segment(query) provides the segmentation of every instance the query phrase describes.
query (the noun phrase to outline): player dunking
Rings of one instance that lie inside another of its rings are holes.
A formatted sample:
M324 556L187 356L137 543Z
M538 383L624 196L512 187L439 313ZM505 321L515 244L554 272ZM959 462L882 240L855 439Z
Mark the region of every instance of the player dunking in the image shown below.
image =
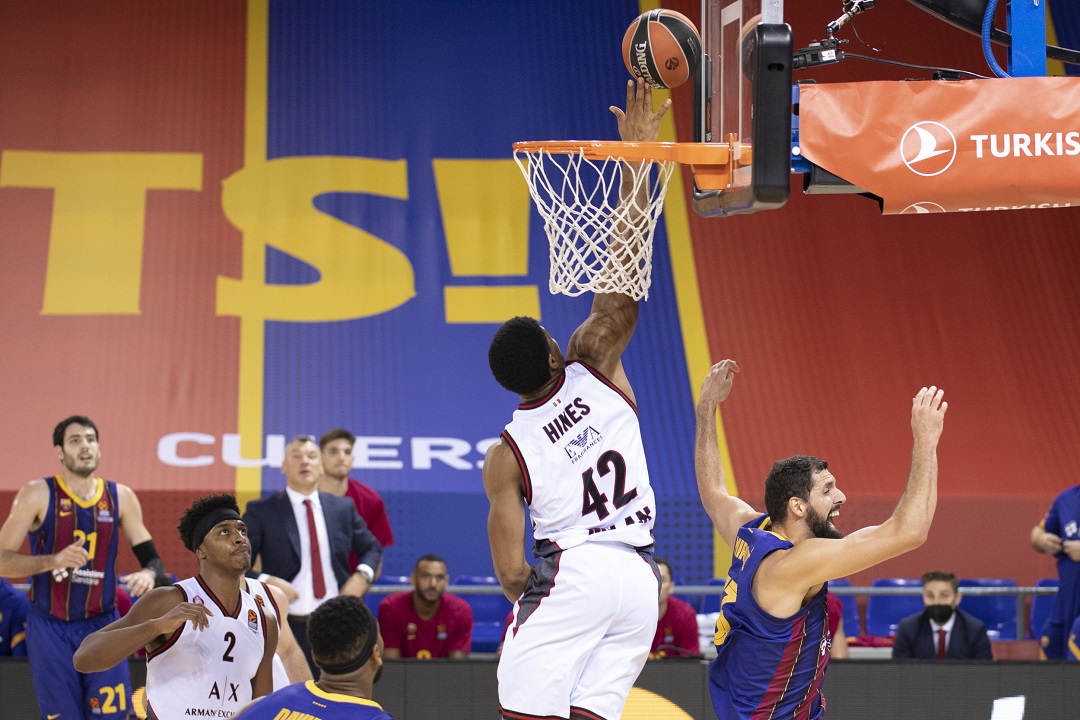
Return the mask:
M815 720L824 716L825 702L819 688L830 656L826 602L828 581L855 573L920 546L927 537L937 502L937 448L947 407L941 389L923 387L912 401L911 424L914 438L910 471L905 490L891 517L878 526L864 528L844 537L832 523L846 499L823 460L801 455L776 462L765 482L766 515L758 512L742 500L728 494L717 442L716 409L730 392L737 365L729 359L714 365L703 384L697 411L696 466L699 491L706 510L723 540L734 550L716 629L717 657L710 666L710 689L715 713L720 720L749 720L753 718L795 718Z
M272 661L277 641L277 620L264 614L253 596L241 590L241 580L251 563L251 548L235 499L227 494L198 499L183 515L178 527L183 543L199 560L199 575L167 587L156 588L132 606L128 614L86 638L74 656L75 667L85 673L112 666L144 646L147 652L147 716L152 720L179 720L192 717L230 717L255 697L266 695L273 690Z
M246 720L286 720L290 718L320 720L394 720L372 698L373 686L381 676L383 643L375 616L360 599L354 596L342 595L326 601L312 612L309 622L309 634L313 658L320 669L320 680L293 684L254 703L237 716Z
M522 399L500 440L487 452L482 475L490 503L489 534L495 571L507 596L516 602L514 622L505 642L498 669L500 709L504 718L577 718L613 720L619 717L627 696L648 655L657 620L659 575L651 556L655 510L633 393L620 359L635 329L639 303L624 294L595 294L590 315L570 338L565 360L559 346L534 318L509 319L496 333L489 350L489 363L497 381ZM670 99L653 113L650 88L641 81L628 83L626 113L613 106L623 141L655 141ZM530 569L524 554L525 504L529 505L539 563Z
M115 568L119 530L125 535L144 570L119 578L133 598L151 590L157 576L165 571L150 534L143 522L141 506L132 488L94 476L101 458L98 427L86 416L71 416L58 423L53 432L53 444L61 466L58 475L31 481L18 492L0 534L0 575L11 577L30 576L32 606L27 619L26 647L40 711L43 718L127 719L129 711L130 683L127 663L120 660L89 675L80 675L71 664L71 656L84 638L119 617L116 607L117 578ZM30 555L21 554L20 549L28 535Z

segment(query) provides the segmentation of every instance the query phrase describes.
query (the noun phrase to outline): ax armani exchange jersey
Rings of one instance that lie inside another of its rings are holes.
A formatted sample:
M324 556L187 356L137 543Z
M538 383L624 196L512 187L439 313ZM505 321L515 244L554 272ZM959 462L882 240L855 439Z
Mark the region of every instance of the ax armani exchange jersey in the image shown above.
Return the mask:
M190 622L184 623L163 645L147 657L147 716L152 720L188 720L192 718L230 718L252 700L252 680L264 655L267 620L253 596L238 589L240 600L234 614L229 614L200 577L193 577L174 584L184 593L184 601L205 604L212 612L207 629L196 631Z
M525 480L525 501L529 506L535 539L548 541L565 550L588 541L619 542L635 547L651 547L655 508L635 405L615 385L582 362L570 362L552 393L532 403L519 405L502 436L514 452Z

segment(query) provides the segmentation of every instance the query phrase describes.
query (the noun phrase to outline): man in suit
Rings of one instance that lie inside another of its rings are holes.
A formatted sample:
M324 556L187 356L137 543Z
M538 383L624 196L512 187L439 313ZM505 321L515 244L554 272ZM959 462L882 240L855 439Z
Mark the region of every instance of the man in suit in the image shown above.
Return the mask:
M988 635L984 623L957 607L961 599L957 577L953 573L945 571L933 571L922 575L924 607L923 611L907 617L900 622L893 648L892 658L947 659L974 659L989 660L993 659Z
M263 574L258 577L275 576L291 582L299 596L289 602L288 622L314 673L316 673L307 636L307 622L309 614L324 601L339 595L363 596L374 581L382 556L381 546L359 515L350 499L318 492L322 470L320 448L310 436L296 436L286 448L282 470L286 477L285 491L249 503L243 519L247 526L251 545L253 566ZM348 567L350 550L360 559L356 571L351 574Z

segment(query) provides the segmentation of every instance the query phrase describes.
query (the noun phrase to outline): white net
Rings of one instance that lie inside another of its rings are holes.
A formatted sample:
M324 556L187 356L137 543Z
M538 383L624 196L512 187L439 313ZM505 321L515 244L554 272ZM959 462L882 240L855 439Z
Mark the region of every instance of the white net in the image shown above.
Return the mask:
M671 161L623 161L619 158L589 159L582 152L552 153L542 148L530 151L515 150L514 157L529 184L531 195L543 220L550 247L549 289L554 294L577 296L587 292L625 294L636 300L647 298L651 280L653 238L670 178L676 163Z

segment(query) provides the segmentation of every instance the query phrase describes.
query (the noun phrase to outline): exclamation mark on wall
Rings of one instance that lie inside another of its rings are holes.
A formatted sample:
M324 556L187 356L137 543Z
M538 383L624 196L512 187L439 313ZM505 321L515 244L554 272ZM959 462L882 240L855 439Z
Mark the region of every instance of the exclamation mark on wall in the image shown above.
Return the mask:
M528 188L514 160L434 159L433 167L452 274L456 277L517 277L527 281L528 265L528 228L531 204ZM539 286L532 284L500 285L476 285L463 283L444 286L445 319L447 323L500 323L516 315L526 315L540 319Z

